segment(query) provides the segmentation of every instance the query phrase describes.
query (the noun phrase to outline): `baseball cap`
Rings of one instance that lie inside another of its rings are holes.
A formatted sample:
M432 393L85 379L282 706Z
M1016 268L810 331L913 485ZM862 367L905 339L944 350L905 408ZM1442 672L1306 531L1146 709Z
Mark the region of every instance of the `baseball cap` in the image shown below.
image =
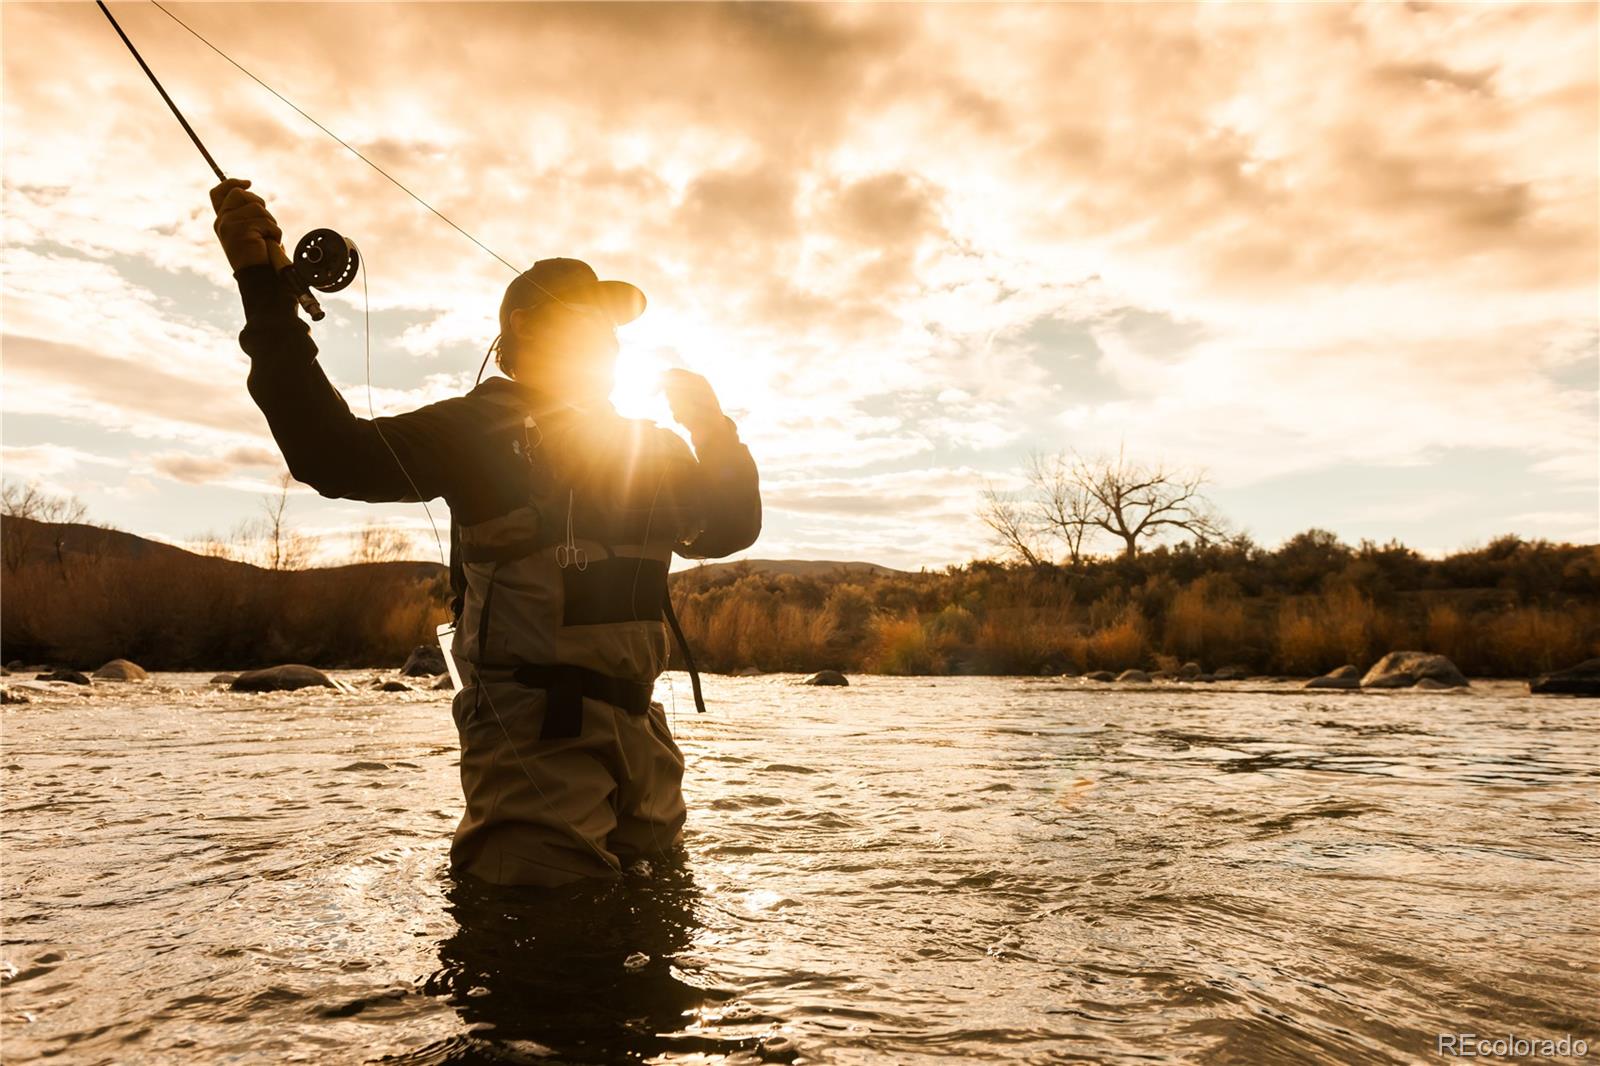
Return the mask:
M637 318L645 310L646 300L642 291L630 283L613 280L602 281L587 263L572 258L551 258L538 261L512 281L506 290L499 312L501 334L510 333L510 315L513 310L537 306L554 300L595 305L604 309L615 325L627 324Z

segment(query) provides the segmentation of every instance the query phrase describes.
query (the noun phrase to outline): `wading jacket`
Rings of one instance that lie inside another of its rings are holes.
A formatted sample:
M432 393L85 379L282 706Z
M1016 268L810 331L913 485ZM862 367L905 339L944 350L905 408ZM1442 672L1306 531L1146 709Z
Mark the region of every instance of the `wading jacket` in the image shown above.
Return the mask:
M672 553L689 558L720 558L754 543L761 526L758 472L731 419L696 429L693 452L676 434L646 421L622 418L613 411L578 411L511 379L492 377L469 392L401 415L367 419L356 417L316 362L317 348L292 296L267 264L235 271L247 317L239 342L252 361L247 384L295 478L329 497L375 502L445 499L451 511L451 584L458 623L455 654L484 668L536 664L574 666L628 682L650 684L667 665L668 637L661 613Z

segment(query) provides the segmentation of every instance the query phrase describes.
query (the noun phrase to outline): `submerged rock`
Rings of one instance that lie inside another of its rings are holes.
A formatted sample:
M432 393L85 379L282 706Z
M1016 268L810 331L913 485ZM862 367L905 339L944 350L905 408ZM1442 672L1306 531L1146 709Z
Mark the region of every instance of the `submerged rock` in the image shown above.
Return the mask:
M119 658L111 660L104 664L94 672L93 677L97 679L124 681L133 681L148 680L148 673L137 664L131 661Z
M236 680L238 675L230 673L218 673L210 678L209 683L214 684L231 684Z
M231 684L232 691L262 692L295 690L306 687L339 688L323 671L300 664L287 664L241 673Z
M412 686L402 681L395 679L390 679L383 682L379 687L379 691L390 692L407 692L416 691Z
M1129 669L1116 676L1115 680L1119 682L1142 683L1148 683L1152 680L1149 674L1141 670L1133 669Z
M436 644L424 644L415 647L400 671L402 676L426 676L430 677L446 672L447 668L442 648Z
M1215 681L1240 681L1245 680L1253 676L1249 668L1239 664L1231 664L1217 668L1212 675Z
M1469 683L1453 663L1442 655L1413 651L1390 652L1370 669L1360 682L1361 688L1401 688L1414 686L1423 679L1428 678L1443 683L1444 687L1466 687Z
M454 688L454 684L450 676L446 673L435 680L432 689L437 690L449 690Z
M745 677L762 675L763 671L753 666L745 666L736 671L734 676Z
M1178 671L1179 677L1186 680L1192 680L1197 678L1203 674L1202 667L1196 662L1190 661L1182 664Z
M1447 690L1457 688L1462 686L1455 685L1430 677L1425 677L1417 681L1413 688L1420 690Z
M823 670L814 674L805 680L804 684L820 686L849 686L849 681L843 674L835 670Z
M1345 665L1324 675L1308 680L1303 687L1309 689L1355 689L1360 687L1360 671L1354 665Z
M34 680L43 681L56 681L84 685L91 685L91 678L79 671L63 668L37 674Z
M1536 694L1560 694L1595 697L1600 695L1600 658L1593 658L1563 670L1547 673L1529 682L1530 692Z
M1099 682L1111 682L1116 680L1116 675L1109 671L1103 670L1099 670L1083 674L1084 679Z
M0 704L21 704L30 703L31 699L25 693L7 688L0 687Z

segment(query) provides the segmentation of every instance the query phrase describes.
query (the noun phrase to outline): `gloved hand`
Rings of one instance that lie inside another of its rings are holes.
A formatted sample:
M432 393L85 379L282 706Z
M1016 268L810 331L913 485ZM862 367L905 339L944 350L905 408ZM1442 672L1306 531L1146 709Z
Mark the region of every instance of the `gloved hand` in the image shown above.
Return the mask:
M679 368L670 368L662 374L662 383L673 418L690 431L692 435L715 429L725 417L715 393L706 378L699 374Z
M233 270L270 261L269 245L281 246L282 231L261 197L248 191L249 180L229 178L210 190L211 201L217 216L214 229Z

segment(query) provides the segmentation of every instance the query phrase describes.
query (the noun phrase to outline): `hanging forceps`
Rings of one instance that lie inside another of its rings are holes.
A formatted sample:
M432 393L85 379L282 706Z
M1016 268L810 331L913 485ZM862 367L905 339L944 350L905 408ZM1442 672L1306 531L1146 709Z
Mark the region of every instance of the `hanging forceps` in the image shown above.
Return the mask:
M574 537L573 512L574 491L569 489L569 500L566 527L566 542L556 547L556 560L558 567L564 569L569 565L574 565L578 571L585 571L587 564L587 554L585 550L576 546Z

